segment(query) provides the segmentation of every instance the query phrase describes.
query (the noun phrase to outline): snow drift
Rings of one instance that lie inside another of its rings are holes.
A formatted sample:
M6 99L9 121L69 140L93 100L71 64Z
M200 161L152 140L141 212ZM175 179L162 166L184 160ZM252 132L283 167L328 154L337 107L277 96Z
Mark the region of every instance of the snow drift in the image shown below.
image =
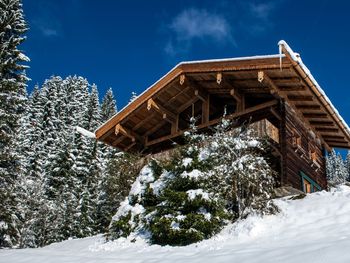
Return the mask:
M0 250L0 262L46 262L50 263L63 262L199 262L247 262L251 263L258 262L281 262L288 263L308 260L320 262L350 262L350 254L347 250L350 246L350 186L341 186L329 192L324 191L311 194L304 199L294 200L282 199L276 201L281 210L280 214L261 217L252 216L228 226L216 236L202 242L184 247L177 247L149 245L139 238L133 242L129 239L122 238L112 242L105 243L102 236L66 241L38 249Z

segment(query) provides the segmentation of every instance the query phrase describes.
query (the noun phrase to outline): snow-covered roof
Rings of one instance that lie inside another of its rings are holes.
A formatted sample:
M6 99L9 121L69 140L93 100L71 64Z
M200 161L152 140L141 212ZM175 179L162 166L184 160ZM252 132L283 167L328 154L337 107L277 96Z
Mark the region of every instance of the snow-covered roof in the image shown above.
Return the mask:
M108 120L104 123L99 126L95 131L95 133L105 125L105 123L108 123L132 104L133 104L135 100L143 96L148 91L159 83L164 79L172 72L177 68L178 68L183 65L199 64L208 63L217 63L236 61L253 60L262 59L277 58L279 59L285 55L281 54L274 54L272 55L259 55L253 56L237 57L233 58L213 59L201 60L187 61L183 61L179 63L170 70L163 76L151 85L135 98L126 105L124 107Z
M306 94L316 99L312 102L317 104L327 116L327 121L332 121L335 125L334 130L339 130L337 139L333 141L331 147L338 147L350 148L350 131L349 127L326 95L325 93L302 61L299 54L294 52L285 41L282 40L278 43L280 54L219 59L191 61L185 61L178 64L174 67L166 74L149 87L135 99L127 105L120 111L99 127L95 132L96 138L114 146L113 141L117 139L114 135L114 129L116 125L122 123L124 124L129 122L128 126L132 129L136 122L141 122L145 115L140 114L133 120L128 120L131 115L137 115L141 108L147 108L147 101L155 97L182 75L189 75L199 73L207 74L209 77L212 73L227 72L231 72L235 74L244 71L250 72L250 77L254 77L257 72L262 70L271 72L277 76L288 78L289 75L293 75L303 83L307 88Z
M331 112L329 113L337 120L343 125L343 129L347 134L350 138L350 128L340 114L319 84L318 83L311 73L311 72L302 61L302 60L299 54L295 53L290 47L284 40L280 40L278 43L280 56L283 52L283 49L289 54L291 59L295 62L296 62L299 67L303 70L307 77L312 83L311 89L312 88L316 88L320 95L318 97L322 100L324 100L325 107L329 106Z

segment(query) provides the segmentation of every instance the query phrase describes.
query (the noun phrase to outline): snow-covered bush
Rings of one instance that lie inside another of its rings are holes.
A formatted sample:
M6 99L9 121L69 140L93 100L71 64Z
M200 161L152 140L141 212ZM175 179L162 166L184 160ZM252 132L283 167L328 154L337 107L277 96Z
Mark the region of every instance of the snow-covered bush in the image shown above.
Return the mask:
M121 204L110 225L108 237L112 239L137 235L144 235L151 243L163 245L187 245L210 237L219 232L226 223L245 216L252 212L276 212L275 206L269 201L274 185L274 172L262 156L264 151L263 143L252 135L249 130L231 130L229 122L225 120L218 127L214 135L207 136L188 133L189 142L186 146L179 148L170 160L161 162L154 159L143 168L133 185L128 197Z

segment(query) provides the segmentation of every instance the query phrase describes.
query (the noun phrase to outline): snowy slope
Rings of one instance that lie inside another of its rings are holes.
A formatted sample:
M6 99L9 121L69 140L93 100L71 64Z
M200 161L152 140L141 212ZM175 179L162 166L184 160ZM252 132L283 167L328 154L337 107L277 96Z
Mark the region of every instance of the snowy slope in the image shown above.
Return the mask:
M320 192L312 194L301 200L279 200L278 204L281 209L281 213L274 216L266 216L262 218L252 216L247 219L227 227L217 236L209 240L185 247L172 247L148 246L143 240L138 240L134 243L121 239L114 242L104 243L101 236L94 237L77 240L71 240L55 244L39 249L9 250L0 250L0 262L43 262L47 263L70 262L204 262L238 262L242 263L287 262L350 262L350 187L342 186L329 192Z

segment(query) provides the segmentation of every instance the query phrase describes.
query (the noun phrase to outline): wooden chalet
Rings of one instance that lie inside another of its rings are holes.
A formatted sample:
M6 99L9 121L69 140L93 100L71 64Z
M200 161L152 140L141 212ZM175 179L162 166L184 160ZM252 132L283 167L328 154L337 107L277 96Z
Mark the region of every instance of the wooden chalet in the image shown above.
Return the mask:
M334 147L350 149L350 130L302 61L299 55L293 52L285 41L279 41L280 54L272 55L213 60L184 62L180 63L123 109L95 131L96 139L127 152L135 152L143 154L154 154L172 148L175 143L183 143L183 133L189 129L190 117L200 116L197 123L199 130L205 131L220 121L226 108L228 118L236 120L237 126L248 121L273 139L273 153L279 174L279 183L283 186L289 186L308 192L325 189L327 185L325 170L325 154Z

